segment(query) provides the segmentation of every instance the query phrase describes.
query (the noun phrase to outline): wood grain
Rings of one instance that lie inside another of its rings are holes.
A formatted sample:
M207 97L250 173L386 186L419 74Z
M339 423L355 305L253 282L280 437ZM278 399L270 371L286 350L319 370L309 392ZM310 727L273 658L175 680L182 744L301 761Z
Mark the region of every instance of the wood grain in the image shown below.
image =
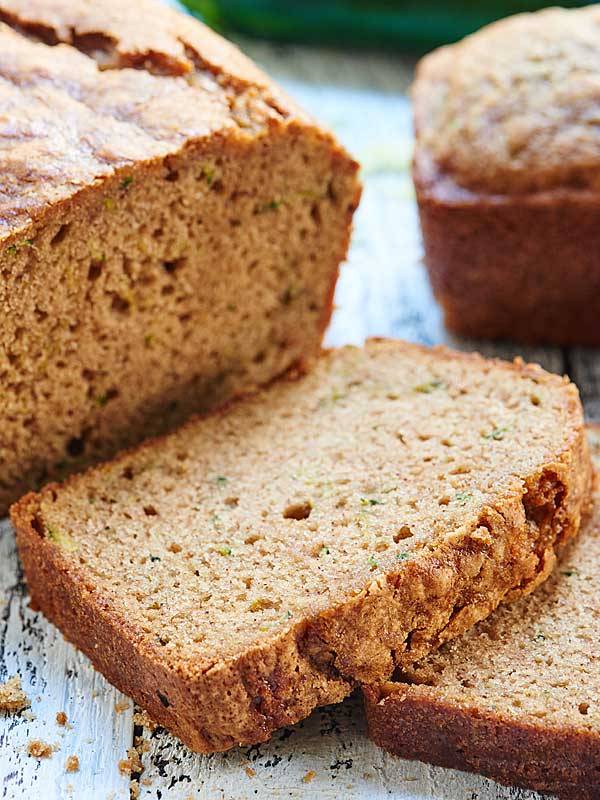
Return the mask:
M280 731L268 743L205 757L192 754L174 738L163 732L156 732L150 739L151 750L144 759L146 767L144 775L152 784L142 788L141 798L180 800L207 798L230 800L250 800L254 798L301 798L359 800L408 799L467 800L521 800L539 797L533 793L508 789L478 776L435 768L416 762L408 762L394 757L372 744L365 734L360 698L354 695L342 704L319 709L308 719L291 728Z

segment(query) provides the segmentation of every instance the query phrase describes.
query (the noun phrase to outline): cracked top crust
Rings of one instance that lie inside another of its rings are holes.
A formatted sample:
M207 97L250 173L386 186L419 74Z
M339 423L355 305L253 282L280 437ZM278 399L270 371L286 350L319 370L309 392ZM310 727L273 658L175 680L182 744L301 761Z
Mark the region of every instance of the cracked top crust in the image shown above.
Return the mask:
M311 124L307 116L236 48L196 20L148 0L93 2L89 0L74 2L43 0L26 4L0 1L0 8L0 72L0 170L4 178L0 190L0 242L17 235L47 209L131 165L166 157L192 142L216 135L242 138L261 135L271 124Z
M3 0L0 4L0 19L51 45L62 42L89 53L97 58L103 69L112 68L137 67L161 74L174 76L190 74L200 64L216 76L222 76L226 82L240 88L255 86L270 88L270 79L232 44L192 17L184 15L155 0L134 0L130 3L119 0L103 0L100 4L94 0L32 0L26 4L19 0Z
M554 8L531 14L521 14L491 25L458 43L435 51L420 62L413 91L418 145L416 154L430 158L436 171L451 178L464 188L498 194L530 192L557 189L599 189L600 183L600 8L594 5L584 9L568 10Z

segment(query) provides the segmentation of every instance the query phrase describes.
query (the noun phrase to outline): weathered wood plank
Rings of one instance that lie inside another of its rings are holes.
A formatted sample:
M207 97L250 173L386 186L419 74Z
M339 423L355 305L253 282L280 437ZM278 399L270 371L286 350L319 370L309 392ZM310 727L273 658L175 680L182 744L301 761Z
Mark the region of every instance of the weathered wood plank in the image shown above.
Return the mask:
M252 798L312 798L326 800L380 800L384 798L438 800L522 800L540 797L532 793L503 787L479 776L435 768L416 762L408 762L391 756L370 742L365 733L360 696L354 696L342 704L317 710L310 718L295 726L276 733L269 743L208 756L196 756L167 733L157 731L150 739L151 752L143 758L146 766L143 779L150 785L142 785L140 797L146 800L202 798L225 800L244 800Z
M8 522L1 522L0 530L0 683L19 672L23 685L32 702L30 712L20 716L0 716L0 797L9 799L25 797L29 800L62 800L71 794L75 798L106 798L112 790L121 797L129 795L128 779L119 773L118 761L124 758L133 736L132 706L118 714L114 705L126 699L92 669L88 660L67 643L54 627L29 609L26 589L21 577L12 530ZM60 748L50 758L38 760L25 754L29 739L41 739ZM63 767L69 755L76 755L81 763L79 772L67 774ZM64 710L70 724L68 728L56 724L56 713Z

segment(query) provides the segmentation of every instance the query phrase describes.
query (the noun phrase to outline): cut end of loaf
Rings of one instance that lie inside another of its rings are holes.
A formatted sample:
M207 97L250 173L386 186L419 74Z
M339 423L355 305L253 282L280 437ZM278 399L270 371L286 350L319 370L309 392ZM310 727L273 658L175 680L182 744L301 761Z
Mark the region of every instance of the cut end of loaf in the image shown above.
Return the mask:
M358 680L368 682L388 677L396 664L407 664L487 616L502 599L531 589L546 575L557 548L575 533L589 494L590 468L577 392L569 382L522 363L512 365L390 341L372 341L364 348L343 348L314 361L308 374L280 381L264 392L193 422L165 439L150 443L106 465L21 501L11 512L33 600L120 687L193 748L205 752L263 740L276 728L304 718L315 706L341 700Z
M7 98L17 122L5 135L28 161L27 175L6 148L0 158L9 187L9 201L0 212L0 305L3 312L0 353L3 400L0 416L0 514L20 495L176 425L195 411L202 411L267 381L317 351L331 312L338 267L347 249L352 215L359 199L358 166L330 136L312 123L233 48L192 20L157 10L156 26L164 25L163 43L172 59L204 52L182 76L158 69L132 69L131 19L121 3L103 4L93 25L106 24L106 38L121 43L108 69L83 33L90 22L77 4L63 12L75 15L60 26L43 1L35 5L39 23L8 3L0 3L0 15L16 29L0 24L0 77L10 78ZM140 48L153 31L136 30L136 47ZM232 65L229 73L218 55ZM60 122L67 114L70 128Z

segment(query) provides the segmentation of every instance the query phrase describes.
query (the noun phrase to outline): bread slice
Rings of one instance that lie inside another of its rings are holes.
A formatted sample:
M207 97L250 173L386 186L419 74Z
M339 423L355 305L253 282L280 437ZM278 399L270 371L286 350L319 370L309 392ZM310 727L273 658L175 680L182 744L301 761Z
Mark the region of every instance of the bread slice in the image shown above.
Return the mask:
M91 658L96 667L194 750L205 752L266 740L274 729L305 717L316 706L342 700L358 681L371 682L389 677L396 665L406 666L486 616L502 601L532 590L553 569L556 549L576 532L588 499L591 469L577 389L567 380L519 362L511 364L393 341L371 341L364 349L349 347L322 355L305 375L289 375L265 391L231 405L58 486L27 496L11 510L32 602Z
M500 782L555 794L566 799L596 800L600 795L600 677L598 673L600 630L600 511L598 505L578 538L566 551L558 569L538 591L510 606L503 606L484 621L431 656L404 670L399 681L363 688L370 734L376 743L396 754L441 765L479 772ZM588 428L596 468L600 468L600 425Z
M413 91L416 137L413 171L424 243L425 259L435 294L443 308L447 327L462 335L480 338L508 338L557 344L600 346L600 191L600 150L596 121L589 109L595 107L600 66L594 55L600 47L600 7L595 3L579 9L548 8L532 14L518 14L488 26L459 42L439 49L425 57L418 66Z
M317 351L330 314L338 266L346 251L352 214L360 196L356 164L345 151L235 48L193 18L147 0L57 3L53 0L0 2L0 152L0 387L0 516L20 494L179 423L193 411L205 410L254 385L269 381L296 361Z

